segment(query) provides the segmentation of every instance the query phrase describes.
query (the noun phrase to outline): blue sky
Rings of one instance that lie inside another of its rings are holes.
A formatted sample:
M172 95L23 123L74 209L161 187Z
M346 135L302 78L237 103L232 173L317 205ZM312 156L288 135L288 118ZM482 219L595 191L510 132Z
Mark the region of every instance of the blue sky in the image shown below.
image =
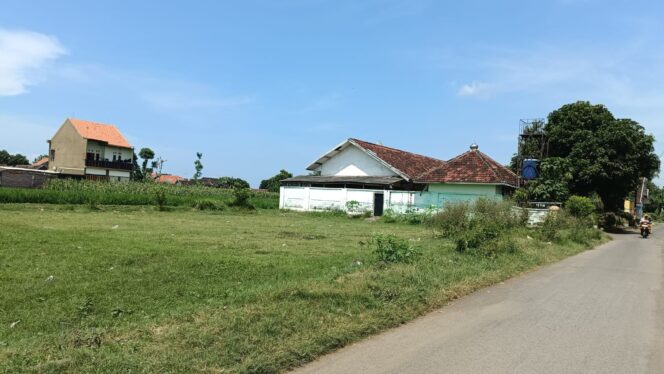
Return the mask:
M137 149L148 145L165 160L164 171L191 178L196 151L203 153L204 176L237 176L255 185L284 168L297 175L322 153L350 136L448 160L472 144L505 164L515 150L518 120L544 116L563 104L580 100L606 104L616 116L633 118L658 138L657 153L664 152L664 6L657 2L573 0L541 1L411 1L391 0L349 1L304 0L264 1L0 1L0 148L34 157L47 151L46 141L68 116L117 125Z

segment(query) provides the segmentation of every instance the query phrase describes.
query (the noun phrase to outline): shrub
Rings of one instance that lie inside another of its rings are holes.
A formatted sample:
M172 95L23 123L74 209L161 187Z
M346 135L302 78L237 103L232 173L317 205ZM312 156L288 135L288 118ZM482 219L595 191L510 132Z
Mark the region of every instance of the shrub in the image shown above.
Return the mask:
M378 260L387 263L412 263L420 254L420 249L417 247L412 245L409 241L390 234L386 235L382 234L374 234L369 242L369 244L373 247L373 251L377 256Z
M614 229L617 226L618 222L618 218L615 213L611 212L608 212L601 215L599 224L603 229L608 230Z
M565 206L566 210L573 216L577 218L584 219L589 217L594 211L596 207L592 200L590 198L579 196L572 196L566 201Z
M480 251L480 254L490 257L495 257L499 254L504 253L514 253L519 252L520 248L518 244L512 237L506 236L502 236L496 240L490 241L485 243L479 247Z
M352 200L345 203L347 211L352 213L361 211L360 210L360 204L359 202L355 200Z
M155 191L155 202L157 206L159 211L163 211L166 210L166 205L167 201L166 192L164 189L158 189L156 190Z
M443 210L433 215L426 220L426 225L444 236L455 237L464 232L470 227L470 203L462 202L458 203L447 204Z
M488 244L491 241L497 238L500 234L500 229L495 225L486 223L488 224L474 225L473 228L467 230L458 236L455 241L456 246L455 247L457 251L464 252L469 250L476 249Z
M233 195L234 199L232 205L236 207L253 209L254 207L249 200L251 196L251 191L246 188L239 188L233 190Z
M199 200L195 202L192 206L194 208L198 210L220 211L225 209L226 207L222 202L218 202L213 200L206 199L204 200Z

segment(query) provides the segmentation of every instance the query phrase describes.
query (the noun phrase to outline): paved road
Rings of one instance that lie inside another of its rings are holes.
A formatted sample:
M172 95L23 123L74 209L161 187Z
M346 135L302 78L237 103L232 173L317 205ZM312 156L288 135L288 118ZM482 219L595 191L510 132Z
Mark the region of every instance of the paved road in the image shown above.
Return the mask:
M574 373L664 373L664 319L663 260L664 228L659 228L651 238L645 240L636 235L616 235L614 240L592 251L588 251L532 273L480 291L413 322L328 355L295 372L304 373Z

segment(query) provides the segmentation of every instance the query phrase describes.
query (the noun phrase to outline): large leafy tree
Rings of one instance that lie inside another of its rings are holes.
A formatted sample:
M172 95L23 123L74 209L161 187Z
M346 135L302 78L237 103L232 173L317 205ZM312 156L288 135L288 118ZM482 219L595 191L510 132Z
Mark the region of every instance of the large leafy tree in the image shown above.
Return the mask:
M293 175L289 172L283 169L278 173L278 174L268 179L261 181L259 188L262 189L266 189L272 192L278 192L280 185L280 181L287 178L291 178Z
M631 119L616 119L610 111L602 105L593 105L583 100L575 103L565 105L549 114L545 129L549 142L549 156L563 158L568 160L571 177L568 183L570 193L587 196L595 192L599 195L607 209L614 210L621 206L623 198L629 194L636 186L640 177L652 178L659 171L660 161L654 151L654 137L646 133L643 127Z
M132 169L130 179L133 181L140 181L144 180L144 175L141 169L138 164L138 158L135 152L133 154Z
M220 177L218 181L219 185L220 188L233 189L251 188L248 182L240 178L230 177L224 176L226 177Z
M25 156L21 154L11 154L4 150L0 150L0 165L14 166L21 165L26 165L30 164L29 160Z
M142 148L139 152L139 156L143 159L142 163L141 172L143 178L147 178L151 173L152 172L152 168L148 168L148 162L154 158L155 156L155 152L149 148Z

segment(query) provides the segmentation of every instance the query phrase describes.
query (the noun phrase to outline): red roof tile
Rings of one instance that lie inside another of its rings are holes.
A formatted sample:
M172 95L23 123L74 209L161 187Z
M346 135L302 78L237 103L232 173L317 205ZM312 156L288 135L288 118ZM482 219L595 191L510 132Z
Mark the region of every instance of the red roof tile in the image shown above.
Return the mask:
M153 179L154 177L155 182L160 183L175 184L178 182L183 181L186 179L184 178L179 176L167 174L163 174L159 175L153 174Z
M472 183L495 184L503 184L513 186L518 186L518 179L517 175L507 168L480 151L475 149L466 152L448 161L444 165L428 171L415 178L415 182L428 183Z
M44 157L43 157L37 161L31 164L31 166L36 167L42 166L43 165L49 162L49 158L46 156Z
M409 179L413 179L417 176L422 174L429 170L444 166L445 162L441 160L413 153L368 142L357 139L351 138L350 141L354 144L372 153L377 157L405 176Z
M77 119L69 118L69 122L73 125L79 134L83 137L90 140L95 140L105 142L112 146L115 146L125 148L131 148L131 146L128 142L115 126Z

